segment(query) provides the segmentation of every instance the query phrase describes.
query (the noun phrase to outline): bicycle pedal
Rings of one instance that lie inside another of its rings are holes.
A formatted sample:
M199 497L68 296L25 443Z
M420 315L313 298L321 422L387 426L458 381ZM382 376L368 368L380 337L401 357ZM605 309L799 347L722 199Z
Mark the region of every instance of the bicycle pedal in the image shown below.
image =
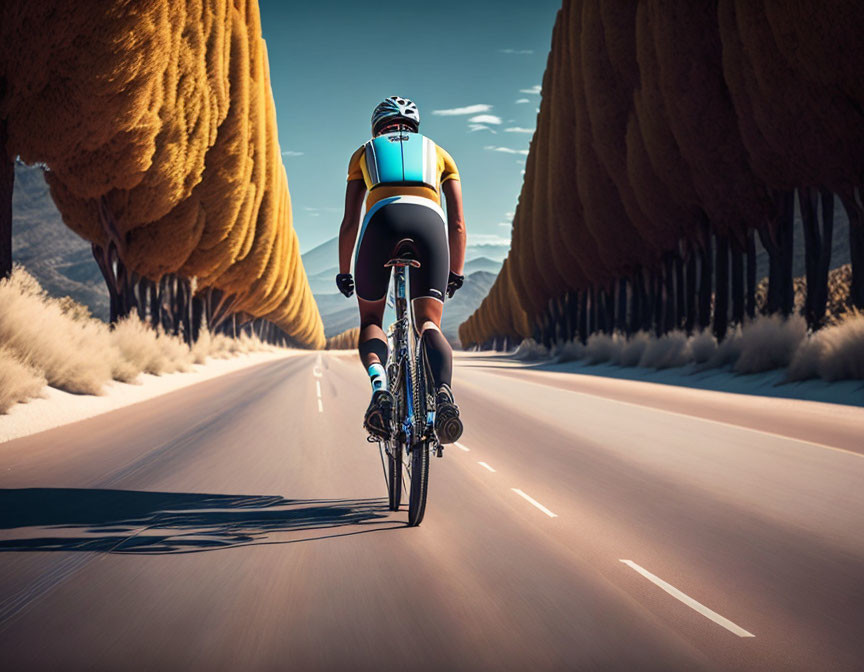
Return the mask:
M440 444L439 443L435 449L436 457L438 458L442 458L443 456L444 449L443 445Z

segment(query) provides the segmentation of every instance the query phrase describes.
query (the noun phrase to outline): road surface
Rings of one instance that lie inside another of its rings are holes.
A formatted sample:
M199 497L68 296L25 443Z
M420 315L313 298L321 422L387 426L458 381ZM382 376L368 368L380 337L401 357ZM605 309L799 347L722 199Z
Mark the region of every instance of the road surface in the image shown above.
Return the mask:
M861 670L864 659L864 470L862 409L766 399L529 370L497 357L463 356L458 361L455 385L467 427L463 439L431 464L429 508L420 528L406 528L406 512L388 512L379 456L359 427L369 385L353 355L308 353L237 372L98 417L0 445L0 669L362 670L407 668L425 670Z

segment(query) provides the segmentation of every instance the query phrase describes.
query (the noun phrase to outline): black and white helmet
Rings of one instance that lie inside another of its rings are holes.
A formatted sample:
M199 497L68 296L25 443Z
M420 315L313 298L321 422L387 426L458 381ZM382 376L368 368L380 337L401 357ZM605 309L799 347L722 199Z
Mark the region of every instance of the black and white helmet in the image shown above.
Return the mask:
M415 130L419 130L420 118L419 111L415 103L408 99L397 96L390 96L379 104L374 110L371 118L372 132L373 136L377 134L379 129L386 123L395 120L403 120L414 126Z

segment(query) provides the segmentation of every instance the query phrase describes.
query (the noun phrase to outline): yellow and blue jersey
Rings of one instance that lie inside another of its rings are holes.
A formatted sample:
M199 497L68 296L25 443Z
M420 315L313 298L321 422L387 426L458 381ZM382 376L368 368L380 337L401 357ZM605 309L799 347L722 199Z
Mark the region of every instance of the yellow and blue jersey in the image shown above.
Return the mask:
M349 161L348 181L363 179L369 193L366 202L367 211L380 200L395 196L420 196L440 204L440 185L450 179L460 179L455 162L449 154L430 139L418 133L399 131L378 136L356 150Z

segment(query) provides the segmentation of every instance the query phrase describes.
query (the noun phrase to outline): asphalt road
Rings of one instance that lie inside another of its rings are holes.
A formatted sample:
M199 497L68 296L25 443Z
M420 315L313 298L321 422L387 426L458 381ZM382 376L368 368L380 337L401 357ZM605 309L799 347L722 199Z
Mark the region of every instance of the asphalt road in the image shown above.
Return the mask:
M406 528L406 512L390 513L378 453L359 427L369 387L354 356L310 353L237 372L98 417L0 445L0 670L181 670L355 670L404 668L426 670L861 670L864 648L864 410L730 395L522 369L498 358L460 357L455 386L467 427L463 440L432 461L428 512L420 528Z

